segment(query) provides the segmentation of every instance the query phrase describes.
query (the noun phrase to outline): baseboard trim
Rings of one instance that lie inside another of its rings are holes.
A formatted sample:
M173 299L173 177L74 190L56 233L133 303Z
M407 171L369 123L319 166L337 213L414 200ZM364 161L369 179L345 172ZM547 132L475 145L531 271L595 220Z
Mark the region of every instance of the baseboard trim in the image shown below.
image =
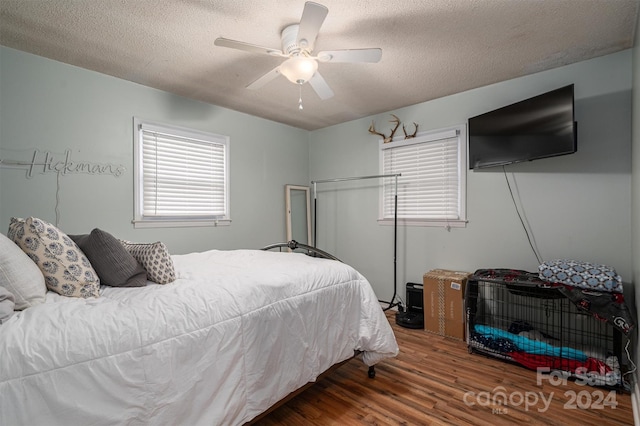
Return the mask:
M635 426L640 426L640 389L638 385L638 381L637 372L634 372L632 377L633 383L631 394L631 400L633 413L634 423Z

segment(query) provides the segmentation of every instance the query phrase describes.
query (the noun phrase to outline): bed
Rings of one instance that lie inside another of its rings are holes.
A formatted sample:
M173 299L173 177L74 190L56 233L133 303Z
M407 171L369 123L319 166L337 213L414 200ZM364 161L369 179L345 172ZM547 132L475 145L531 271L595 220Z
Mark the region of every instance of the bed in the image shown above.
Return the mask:
M369 283L359 272L344 263L297 253L256 250L211 251L171 256L175 271L175 281L162 285L148 282L143 287L119 287L101 286L99 297L67 297L48 290L45 302L14 313L0 328L0 425L142 425L175 424L237 425L249 422L297 389L313 381L329 368L358 354L363 363L370 366L397 354L398 348L392 330Z

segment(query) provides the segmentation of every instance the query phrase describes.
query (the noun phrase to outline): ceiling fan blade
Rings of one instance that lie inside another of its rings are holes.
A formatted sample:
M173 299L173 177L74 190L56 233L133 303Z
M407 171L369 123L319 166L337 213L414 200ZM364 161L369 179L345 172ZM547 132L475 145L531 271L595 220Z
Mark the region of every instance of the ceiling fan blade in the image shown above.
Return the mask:
M352 49L329 51L322 51L317 54L317 59L321 62L367 62L372 63L379 62L383 51L379 48L371 48L369 49Z
M309 83L321 99L324 100L328 99L334 96L334 92L333 92L319 72L316 72L312 78L308 81Z
M302 48L306 48L310 51L312 50L319 31L328 13L328 9L324 6L310 1L305 3L305 5L299 25L297 40L297 44Z
M283 52L277 49L270 48L252 44L224 38L220 37L215 40L214 44L217 46L231 48L255 53L272 55L273 56L284 56Z
M265 74L247 86L246 88L252 90L256 90L262 87L266 84L273 80L280 75L280 69L279 71L280 65Z

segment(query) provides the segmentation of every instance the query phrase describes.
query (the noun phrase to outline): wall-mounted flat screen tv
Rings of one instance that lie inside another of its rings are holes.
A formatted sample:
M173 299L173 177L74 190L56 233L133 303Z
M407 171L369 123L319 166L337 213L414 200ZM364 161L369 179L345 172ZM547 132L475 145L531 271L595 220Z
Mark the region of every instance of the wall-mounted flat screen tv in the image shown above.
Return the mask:
M498 166L573 153L577 152L577 124L574 117L574 86L573 84L468 119L469 147L469 169Z

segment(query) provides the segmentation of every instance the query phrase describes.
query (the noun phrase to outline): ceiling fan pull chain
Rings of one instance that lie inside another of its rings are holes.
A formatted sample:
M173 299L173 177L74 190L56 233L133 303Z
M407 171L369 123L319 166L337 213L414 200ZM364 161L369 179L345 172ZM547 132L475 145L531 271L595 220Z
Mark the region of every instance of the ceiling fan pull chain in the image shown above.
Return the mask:
M299 107L298 105L299 110L303 110L302 99L302 84L299 84Z

